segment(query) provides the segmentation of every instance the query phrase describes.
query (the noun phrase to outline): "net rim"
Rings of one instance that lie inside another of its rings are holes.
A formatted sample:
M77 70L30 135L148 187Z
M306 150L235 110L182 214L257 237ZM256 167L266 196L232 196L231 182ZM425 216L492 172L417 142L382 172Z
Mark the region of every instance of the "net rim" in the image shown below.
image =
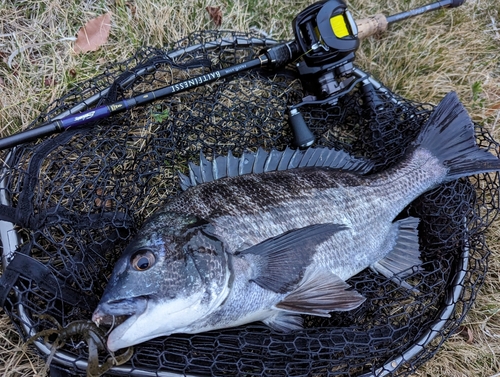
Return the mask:
M376 376L385 376L398 369L404 363L417 356L422 349L439 335L439 330L443 328L446 322L452 314L464 287L462 283L465 278L469 257L469 246L465 246L459 258L460 262L455 269L455 277L452 284L447 286L454 288L446 293L446 304L436 315L439 320L419 338L417 342L406 350L403 354L388 361L375 372L361 375L361 377ZM5 244L3 255L7 261L21 243L19 236L16 232L14 224L7 221L0 221L0 237L4 243L4 237L8 240L9 252L5 253ZM121 375L144 376L163 376L168 377L181 376L199 376L195 374L176 373L143 369L133 367L129 368L125 366L114 367L109 371ZM54 355L54 362L59 365L68 366L75 366L84 372L89 364L84 360L72 358L71 354L65 351L57 350ZM5 179L0 182L0 203L7 205L11 204L6 194ZM33 344L44 354L48 356L51 352L50 348L45 342L37 340ZM16 148L13 148L8 154L1 172L7 172L9 160L14 160ZM24 320L30 323L31 319L24 309L22 303L18 302L18 308ZM214 41L197 45L192 51L208 45L219 49L220 43ZM262 46L268 43L261 39L246 39L247 43L255 45L256 41L262 42ZM24 329L31 337L33 328L23 322ZM81 111L80 104L67 111ZM54 119L66 116L66 112L57 115ZM179 54L184 53L186 49L177 50ZM8 263L2 263L3 269L7 267ZM368 76L373 82L378 83L374 78ZM86 100L84 106L92 104ZM94 96L101 96L104 90ZM17 237L11 237L13 231ZM227 42L234 46L234 42Z

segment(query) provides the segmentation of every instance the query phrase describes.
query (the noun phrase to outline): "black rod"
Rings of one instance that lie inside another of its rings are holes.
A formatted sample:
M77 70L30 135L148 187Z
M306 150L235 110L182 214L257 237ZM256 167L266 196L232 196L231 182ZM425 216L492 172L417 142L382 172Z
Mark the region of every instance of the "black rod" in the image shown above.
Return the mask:
M451 8L457 7L463 4L466 0L443 0L423 6L407 11L386 17L388 24L396 22L419 15L425 13L439 9L448 7Z
M107 118L113 115L127 110L140 105L145 105L162 98L210 83L219 79L235 75L240 72L267 65L273 68L286 64L294 58L298 52L295 42L290 42L274 46L260 55L255 59L241 63L219 70L198 76L161 88L110 104L90 109L83 112L72 115L46 123L38 127L17 133L0 139L0 150L11 148L17 145L35 140L55 133L59 133L72 127L78 127L93 124L95 121Z

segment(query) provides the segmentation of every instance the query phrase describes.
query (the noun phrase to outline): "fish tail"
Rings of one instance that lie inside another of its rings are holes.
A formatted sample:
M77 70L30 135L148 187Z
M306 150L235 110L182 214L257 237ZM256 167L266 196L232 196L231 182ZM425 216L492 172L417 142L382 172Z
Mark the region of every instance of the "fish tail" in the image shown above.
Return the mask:
M500 170L500 159L488 151L479 147L476 143L476 137L474 129L474 124L455 92L449 92L434 110L415 142L415 146L423 148L431 152L449 170L444 181L450 181L461 177Z

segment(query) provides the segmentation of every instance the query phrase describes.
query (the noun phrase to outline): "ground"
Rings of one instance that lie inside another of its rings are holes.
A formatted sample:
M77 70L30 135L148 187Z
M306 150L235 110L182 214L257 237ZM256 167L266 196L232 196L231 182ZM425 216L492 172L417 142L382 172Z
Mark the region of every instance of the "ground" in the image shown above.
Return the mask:
M205 6L220 6L222 14L221 28L243 30L255 27L278 39L292 38L291 22L295 15L313 2L284 0L186 0L181 2L172 0L129 1L121 0L85 0L81 1L27 0L14 1L3 0L0 5L0 135L4 136L26 127L46 105L58 98L74 84L101 73L108 62L126 60L140 46L161 46L179 39L192 31L216 28L214 21L206 11ZM415 101L436 103L450 90L456 91L474 119L488 129L496 139L500 140L500 65L498 59L500 48L500 3L496 0L468 0L463 6L452 10L442 10L391 25L388 31L363 41L355 62L398 94ZM500 322L500 220L496 220L487 235L492 254L486 282L459 333L452 336L437 355L416 372L415 376L492 376L500 376ZM37 376L43 368L43 361L31 351L25 349L5 314L0 311L0 358L6 362L0 364L0 376ZM78 29L88 21L108 11L112 11L110 39L97 51L77 55L73 49ZM390 15L428 3L421 0L350 0L348 5L356 20L377 13Z

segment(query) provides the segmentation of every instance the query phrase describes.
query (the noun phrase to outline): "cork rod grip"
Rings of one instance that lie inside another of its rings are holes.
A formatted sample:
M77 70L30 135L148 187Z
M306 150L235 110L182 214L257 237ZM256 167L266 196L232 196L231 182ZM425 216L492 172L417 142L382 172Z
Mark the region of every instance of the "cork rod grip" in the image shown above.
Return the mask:
M376 15L366 18L355 21L358 28L358 38L363 39L375 34L383 32L387 29L388 23L386 17L382 14L376 14Z

